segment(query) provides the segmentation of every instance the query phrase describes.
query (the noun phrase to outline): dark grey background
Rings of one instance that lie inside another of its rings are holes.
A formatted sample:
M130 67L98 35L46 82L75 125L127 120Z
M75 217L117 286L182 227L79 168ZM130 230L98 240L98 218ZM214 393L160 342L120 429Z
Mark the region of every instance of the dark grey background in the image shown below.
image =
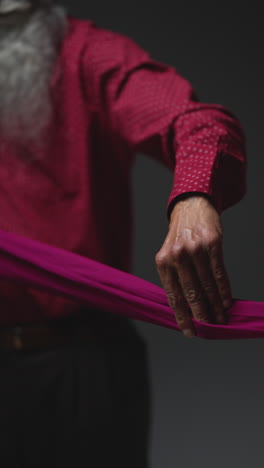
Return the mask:
M250 300L264 301L263 253L263 182L264 158L262 141L264 132L262 111L263 107L263 16L257 8L247 2L237 4L239 10L229 2L178 2L169 0L157 1L142 0L137 3L101 0L79 3L68 0L65 4L71 15L93 20L101 26L128 35L151 53L154 58L172 65L193 84L201 101L223 104L237 115L246 131L249 166L248 171L248 192L243 201L223 213L225 262L231 280L233 297ZM149 344L151 378L153 387L153 424L151 454L152 468L189 468L193 467L216 468L257 467L262 463L264 432L264 379L263 370L264 340L210 341L196 339L187 340L179 333L142 323L137 325ZM133 172L135 211L134 274L160 285L154 259L166 236L168 225L165 214L167 201L172 187L172 173L147 156L139 155Z

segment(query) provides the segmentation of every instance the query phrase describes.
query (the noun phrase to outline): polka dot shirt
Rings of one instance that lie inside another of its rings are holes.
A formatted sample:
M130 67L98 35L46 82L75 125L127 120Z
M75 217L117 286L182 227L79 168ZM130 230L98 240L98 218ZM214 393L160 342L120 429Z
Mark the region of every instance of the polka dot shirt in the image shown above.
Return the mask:
M200 103L196 92L189 81L179 74L175 68L155 60L131 38L115 32L101 28L91 21L90 38L85 48L84 61L87 77L92 85L95 102L110 127L113 134L127 145L131 151L144 153L157 159L174 172L173 187L168 201L167 212L168 219L175 202L186 194L197 193L203 194L211 200L219 212L239 201L246 192L246 160L245 135L238 118L221 104ZM126 157L125 152L121 157Z

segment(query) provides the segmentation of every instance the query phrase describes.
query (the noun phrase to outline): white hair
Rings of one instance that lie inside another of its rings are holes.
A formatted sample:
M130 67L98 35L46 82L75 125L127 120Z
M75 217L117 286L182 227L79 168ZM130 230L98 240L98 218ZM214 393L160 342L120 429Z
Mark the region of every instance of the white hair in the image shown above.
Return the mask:
M66 8L58 5L52 5L50 0L32 1L34 7L32 12L24 18L24 12L19 16L19 20L12 22L12 14L7 16L8 21L5 20L5 15L0 14L0 138L1 146L6 142L21 144L34 144L38 146L44 141L45 130L52 119L53 109L50 93L50 80L58 54L59 47L63 38L67 32ZM8 5L12 9L16 5L20 8L23 3L27 4L27 0L5 0L4 5L2 0L1 6L8 10Z

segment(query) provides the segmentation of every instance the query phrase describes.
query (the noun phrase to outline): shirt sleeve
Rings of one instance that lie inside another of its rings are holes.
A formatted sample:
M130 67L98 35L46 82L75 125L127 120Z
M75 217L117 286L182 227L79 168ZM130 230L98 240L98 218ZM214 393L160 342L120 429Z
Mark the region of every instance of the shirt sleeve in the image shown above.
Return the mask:
M100 108L112 132L129 147L132 152L139 152L150 156L158 160L173 171L173 184L167 205L167 217L169 221L171 211L176 201L184 194L202 193L211 200L219 214L225 209L241 200L246 192L246 149L245 134L239 121L233 113L220 104L201 103L191 83L173 67L154 60L149 54L130 38L121 34L100 28L94 24L83 56L86 77L90 84L96 105Z

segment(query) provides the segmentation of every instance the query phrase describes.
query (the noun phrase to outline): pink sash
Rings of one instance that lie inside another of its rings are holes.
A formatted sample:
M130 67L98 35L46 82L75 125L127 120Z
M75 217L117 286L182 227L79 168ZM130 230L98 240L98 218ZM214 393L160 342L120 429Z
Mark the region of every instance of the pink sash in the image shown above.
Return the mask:
M179 330L173 311L168 304L165 292L162 288L138 277L98 262L64 250L4 231L0 231L0 278L11 280L17 283L44 290L50 293L62 295L81 303L100 308L111 313ZM264 303L260 302L233 299L233 305L228 311L229 321L228 325L218 325L201 323L193 319L193 323L198 337L209 339L226 339L259 338L264 337Z

